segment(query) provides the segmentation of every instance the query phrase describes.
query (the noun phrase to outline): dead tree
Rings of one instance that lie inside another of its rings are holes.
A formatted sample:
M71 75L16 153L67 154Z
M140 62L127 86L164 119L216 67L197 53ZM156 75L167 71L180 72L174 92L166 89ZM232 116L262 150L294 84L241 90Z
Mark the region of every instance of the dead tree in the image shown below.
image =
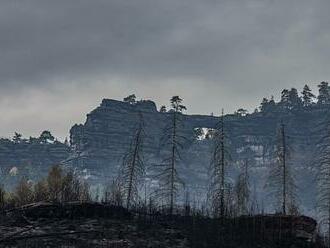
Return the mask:
M224 121L223 110L220 121L217 125L213 135L213 146L212 157L210 165L210 175L209 198L211 201L212 208L216 216L223 218L226 213L226 194L230 188L229 182L226 180L227 172L227 167L229 163L229 153L226 147Z
M318 202L317 200L318 211L321 216L322 222L327 223L328 235L328 247L330 247L330 125L327 129L327 132L320 143L319 151L320 155L318 163L320 169L319 170L317 178L318 190Z
M1 184L0 187L0 212L2 212L4 210L5 206L5 197L6 193L3 186Z
M173 96L170 101L171 101L171 109L169 112L170 117L170 121L165 125L163 138L162 139L163 148L166 155L159 167L160 167L160 171L157 177L159 180L159 188L156 192L157 196L168 202L169 210L169 214L172 215L173 213L174 207L179 189L180 186L184 185L184 184L180 177L178 172L177 167L181 159L180 151L183 149L183 144L186 138L182 133L182 121L183 117L182 112L187 108L182 104L182 99L178 96Z
M123 159L123 163L122 165L120 178L122 182L123 192L125 196L126 200L126 207L130 208L131 204L136 202L139 195L138 189L139 185L145 174L145 169L143 157L143 145L145 134L143 117L141 111L139 114L139 122L134 130L134 134L132 138L130 146L128 150Z
M20 206L34 202L33 201L33 193L32 182L26 179L28 178L24 177L23 177L18 184L15 189L14 193L17 206Z
M107 204L110 204L115 206L122 207L124 202L124 198L123 191L122 182L116 178L115 178L107 185L105 189L104 194L103 202Z
M245 159L244 162L243 170L238 177L235 187L237 210L238 214L241 215L248 214L250 194L249 177L248 169L249 165L249 163L248 159Z
M275 163L272 167L269 174L266 186L270 191L271 194L275 196L277 204L281 210L281 213L285 215L289 212L291 214L298 212L297 201L297 197L296 193L297 189L295 182L294 175L291 169L290 162L289 164L290 151L289 147L287 143L287 137L285 133L285 127L283 123L281 123L277 136L277 141L275 155Z

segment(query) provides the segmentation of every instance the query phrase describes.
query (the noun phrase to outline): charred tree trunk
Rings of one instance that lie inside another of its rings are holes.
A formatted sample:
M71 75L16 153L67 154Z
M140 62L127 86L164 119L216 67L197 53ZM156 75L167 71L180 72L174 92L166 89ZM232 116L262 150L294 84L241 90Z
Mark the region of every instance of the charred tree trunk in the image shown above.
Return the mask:
M282 196L283 198L282 207L282 211L285 216L286 212L286 203L287 195L286 188L287 190L286 173L287 169L286 168L286 148L285 133L284 124L281 124L281 129L282 147L282 158L283 176L283 183L282 188L283 186L283 192Z
M141 128L142 127L140 127L135 138L135 143L133 155L133 159L132 159L130 171L129 176L129 181L127 197L127 206L126 204L127 209L129 209L131 201L133 188L134 179L135 171L136 171L137 157L140 144Z
M174 202L174 197L175 191L174 187L175 181L175 161L176 141L176 112L174 112L173 117L173 127L172 142L171 161L171 182L170 205L170 212L171 216L173 214Z

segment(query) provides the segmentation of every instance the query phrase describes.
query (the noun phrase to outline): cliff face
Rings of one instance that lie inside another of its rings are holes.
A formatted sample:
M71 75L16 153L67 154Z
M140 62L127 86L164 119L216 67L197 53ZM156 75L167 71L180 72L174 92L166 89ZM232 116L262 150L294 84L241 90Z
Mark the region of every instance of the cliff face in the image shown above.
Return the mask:
M43 143L35 140L16 142L5 139L0 140L0 157L1 179L3 184L11 186L19 179L13 175L23 175L33 180L45 176L50 166L60 163L77 170L94 185L108 183L116 176L123 157L128 150L134 130L138 123L140 112L143 117L146 135L144 145L144 151L145 163L148 168L149 182L153 184L152 176L155 166L163 157L165 147L161 142L165 125L170 120L171 112L158 112L155 103L151 101L140 101L134 104L114 100L104 99L99 107L89 113L84 124L74 125L70 131L70 147L60 142ZM274 148L276 144L276 131L282 121L285 125L290 152L289 162L294 170L298 186L298 194L302 203L304 213L309 214L315 208L316 185L315 178L318 168L316 161L318 143L326 132L327 119L329 115L329 105L319 106L315 105L305 108L280 110L280 109L243 116L237 115L225 115L225 125L227 146L232 158L228 168L229 181L234 182L242 168L243 161L249 159L250 186L252 193L252 198L256 198L260 207L270 205L264 187L270 167L274 165ZM179 172L182 178L186 183L186 190L193 192L194 197L205 197L205 190L208 184L207 173L210 162L212 143L212 139L207 136L219 121L218 117L202 115L182 115L182 134L187 138L182 153L182 161L179 167Z
M251 187L256 195L260 193L259 204L266 200L266 196L261 194L269 168L274 162L274 149L276 142L276 131L282 121L285 125L291 151L290 163L297 172L297 180L300 194L306 211L313 209L313 201L315 194L315 186L314 175L317 170L313 155L318 142L325 132L325 122L328 111L328 106L314 106L312 107L250 114L245 116L233 115L225 115L225 126L227 133L228 144L232 157L229 173L231 180L234 181L244 159L248 158L250 162ZM120 164L123 156L128 149L134 128L138 122L138 112L142 113L145 124L145 129L147 134L145 142L145 155L147 166L159 162L162 149L161 139L164 126L170 117L170 113L158 112L154 103L150 101L143 101L133 104L112 100L104 99L100 106L87 115L86 123L73 126L70 132L72 152L66 163L79 168L91 181L105 183L116 175L117 168ZM189 139L184 146L182 166L180 170L183 179L187 182L189 187L194 189L195 194L205 195L205 188L207 184L207 168L210 162L210 156L212 140L204 138L206 134L196 137L196 129L201 128L205 131L214 128L219 121L219 117L200 115L183 115L182 120L184 125L183 133Z
M139 117L139 112L142 113L148 135L147 135L144 149L145 153L150 155L154 154L158 146L160 134L159 123L163 123L164 117L156 109L156 105L150 101L139 102L133 105L118 101L104 99L100 106L87 115L87 119L84 125L74 125L70 131L70 140L72 151L70 158L67 160L67 164L80 168L80 170L85 172L85 176L92 180L100 181L108 180L117 173L117 168L120 164L123 156L128 148L135 127L136 127Z
M33 142L25 140L21 140L20 142L16 142L6 139L0 139L0 164L1 172L0 176L2 184L9 188L15 185L20 178L24 176L32 180L39 180L41 176L45 176L48 172L49 168L54 165L59 164L69 156L70 148L66 145L60 142L46 143L42 143L35 140Z

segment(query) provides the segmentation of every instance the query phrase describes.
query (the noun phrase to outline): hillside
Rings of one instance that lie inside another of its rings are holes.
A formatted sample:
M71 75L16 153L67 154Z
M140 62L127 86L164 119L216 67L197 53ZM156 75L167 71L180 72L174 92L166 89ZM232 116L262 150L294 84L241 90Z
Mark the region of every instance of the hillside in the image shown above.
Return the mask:
M305 216L244 216L232 219L213 219L200 215L196 212L186 213L182 215L169 216L157 210L149 211L129 211L122 207L100 203L84 202L50 203L40 202L5 211L4 215L0 215L0 247L60 247L93 247L126 248L154 247L165 248L183 248L187 247L198 248L204 247L209 248L213 247L242 248L257 247L272 248L279 247L283 248L298 247L319 248L324 247L317 243L316 224L315 220Z
M251 185L254 189L254 194L260 206L270 209L263 187L270 167L274 161L274 149L276 142L276 133L280 123L284 121L289 144L292 151L290 162L296 171L300 197L304 212L309 214L314 209L316 184L314 180L317 170L317 166L314 155L318 143L325 133L326 121L330 108L326 105L314 105L306 107L287 109L278 107L271 111L265 111L244 115L234 114L225 116L225 128L227 132L228 144L232 158L230 173L230 177L234 181L243 161L249 158L250 164ZM105 183L116 174L122 158L129 146L134 129L138 121L138 112L142 113L147 134L145 144L145 151L146 160L149 165L159 163L162 150L161 138L164 126L171 113L157 111L155 103L148 101L143 101L132 104L126 102L104 99L99 107L90 112L85 123L73 126L70 133L72 152L66 164L78 168L94 183ZM193 191L196 197L203 196L207 183L207 169L210 162L210 156L212 140L205 138L205 134L197 138L195 130L200 129L205 131L214 128L220 117L201 115L183 115L184 128L183 133L189 139L184 148L181 174L187 184L188 190Z
M144 157L148 176L146 182L151 191L157 182L152 178L155 172L154 165L160 162L164 153L164 147L162 143L163 129L172 116L170 111L158 111L155 103L149 100L144 100L131 102L103 99L100 105L89 113L84 124L75 124L70 131L70 147L60 142L41 142L35 139L17 142L7 139L0 140L0 165L2 169L2 178L6 185L13 185L22 175L33 180L46 173L51 165L58 164L77 171L91 183L93 189L107 185L118 173L118 167L122 164L122 159L129 147L134 130L139 120L139 113L141 113L145 124L146 135L144 145ZM264 99L258 111L248 114L244 111L239 111L234 114L224 116L227 144L231 157L229 172L229 181L234 182L242 168L243 162L248 160L252 198L259 209L269 210L273 211L274 207L264 188L269 170L274 163L274 153L277 131L280 123L284 123L288 139L287 143L291 150L289 161L295 172L301 209L304 214L315 216L316 190L315 178L318 171L317 153L321 138L326 134L330 107L329 102L307 103L299 98L290 96L293 90L282 93L282 100L277 103L272 100ZM215 116L182 114L182 120L183 126L182 133L187 139L183 148L181 164L178 171L186 185L185 191L191 192L191 198L204 200L208 181L207 174L213 141L210 135L220 119Z

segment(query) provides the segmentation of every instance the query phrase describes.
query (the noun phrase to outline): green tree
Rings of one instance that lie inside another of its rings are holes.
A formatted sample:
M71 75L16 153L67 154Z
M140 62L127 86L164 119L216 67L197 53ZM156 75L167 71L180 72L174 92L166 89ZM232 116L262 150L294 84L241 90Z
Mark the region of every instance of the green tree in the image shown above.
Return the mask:
M166 106L164 105L162 105L160 109L161 114L162 113L166 113L167 111Z
M39 141L44 144L48 143L50 141L54 141L55 139L53 135L52 135L50 131L46 130L44 131L43 131L39 137Z
M303 105L305 107L307 107L313 104L313 101L316 97L312 92L308 85L306 84L303 89L302 93Z
M264 113L265 113L273 111L276 105L274 100L273 95L269 101L267 98L263 98L263 99L260 106L260 111Z
M262 112L266 112L267 111L268 99L267 98L263 98L261 103L260 106L260 111Z
M22 140L22 134L15 132L12 140L13 140L14 143L17 144L21 142Z
M300 97L299 98L297 89L293 88L291 88L291 90L289 92L289 103L291 108L300 108L298 107L302 106L302 101Z
M287 89L283 89L281 93L281 99L280 104L282 107L286 109L290 108L291 105L290 100L290 91Z
M235 114L239 116L244 116L248 114L248 110L241 108L239 108L236 112L235 110Z
M132 94L128 96L123 99L123 101L128 103L131 104L135 104L136 102L136 98L135 94Z
M323 82L325 81L321 82L318 86L319 90L319 94L317 98L318 100L318 104L329 104L330 102L330 98L328 82Z

